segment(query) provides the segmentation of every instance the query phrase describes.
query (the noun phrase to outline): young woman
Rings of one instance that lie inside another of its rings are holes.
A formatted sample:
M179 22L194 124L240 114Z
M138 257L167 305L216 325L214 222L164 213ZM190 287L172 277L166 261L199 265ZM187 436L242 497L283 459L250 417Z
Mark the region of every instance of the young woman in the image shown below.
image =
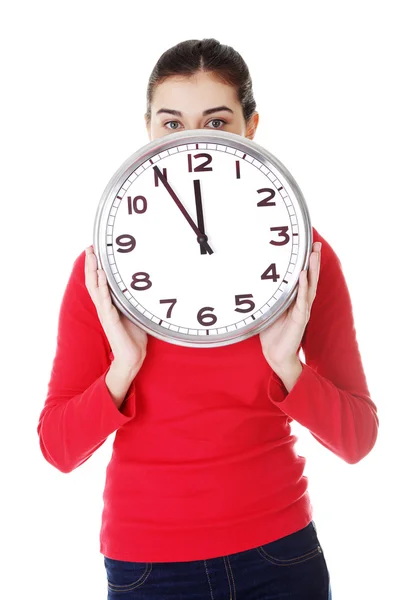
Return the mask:
M304 469L304 458L296 454L290 423L295 418L324 446L349 463L359 462L374 446L378 428L377 411L369 393L358 348L349 294L339 259L327 241L313 228L313 247L308 270L301 273L297 300L271 327L244 341L219 348L189 348L170 344L148 335L124 317L112 304L105 274L98 266L92 245L75 260L61 305L56 351L46 400L37 427L43 457L62 472L69 472L85 462L116 430L111 459L107 467L100 542L108 581L108 598L153 600L171 598L252 600L261 599L328 600L331 596L329 573L315 527ZM233 49L213 39L185 41L166 51L156 63L148 84L146 124L150 140L184 129L202 128L229 131L253 139L259 122L249 72L241 56ZM306 362L298 358L301 346Z

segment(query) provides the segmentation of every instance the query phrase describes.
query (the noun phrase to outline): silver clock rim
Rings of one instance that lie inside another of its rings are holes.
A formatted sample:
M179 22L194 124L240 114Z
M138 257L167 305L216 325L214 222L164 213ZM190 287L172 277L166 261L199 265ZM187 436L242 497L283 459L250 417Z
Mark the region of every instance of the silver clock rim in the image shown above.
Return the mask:
M98 259L99 267L106 272L110 292L113 302L121 312L149 334L161 340L180 346L209 348L227 345L245 340L255 335L275 322L294 300L298 287L298 277L302 269L307 269L312 245L312 224L307 204L299 186L293 176L278 158L254 141L234 133L223 131L206 131L202 129L175 132L149 142L137 150L124 161L111 178L104 190L97 208L94 222L93 237L94 250ZM236 149L245 153L250 151L253 157L268 168L274 167L280 176L284 177L292 190L296 199L301 217L299 224L304 231L303 257L296 264L294 283L288 290L284 291L271 310L239 330L210 336L201 336L168 330L154 322L150 328L147 320L127 299L125 305L121 300L120 292L108 263L106 245L101 243L101 239L105 240L105 224L108 213L105 209L113 202L118 191L123 183L138 166L153 156L179 144L191 144L196 142L201 143L233 143Z

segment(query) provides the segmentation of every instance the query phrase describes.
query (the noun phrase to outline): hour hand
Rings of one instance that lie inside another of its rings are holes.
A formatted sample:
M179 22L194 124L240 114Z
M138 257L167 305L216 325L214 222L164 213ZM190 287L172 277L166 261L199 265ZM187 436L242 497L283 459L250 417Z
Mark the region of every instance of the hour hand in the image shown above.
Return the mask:
M198 180L193 180L195 198L197 215L198 226L203 235L205 235L204 218L203 210L201 193L200 184L200 180L196 179ZM206 250L203 244L200 245L201 254L205 254Z
M212 249L208 243L208 238L206 234L202 231L199 228L192 219L179 199L160 170L157 166L153 166L154 171L156 172L158 177L162 182L189 224L197 235L197 240L201 246L205 248L205 250L210 254L214 253Z

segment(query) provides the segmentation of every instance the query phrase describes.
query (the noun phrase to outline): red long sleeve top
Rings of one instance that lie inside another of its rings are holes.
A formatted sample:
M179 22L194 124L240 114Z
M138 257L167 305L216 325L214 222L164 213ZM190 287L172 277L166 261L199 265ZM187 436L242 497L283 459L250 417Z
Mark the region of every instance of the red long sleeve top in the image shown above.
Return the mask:
M299 530L311 521L312 511L304 469L305 461L293 448L298 438L290 433L293 418L307 428L321 444L350 464L360 461L374 446L379 425L376 407L370 397L357 342L350 297L339 259L327 241L313 227L313 241L322 241L321 266L317 292L301 345L305 359L300 376L290 392L265 360L258 335L231 345L215 348L189 348L167 343L149 335L146 358L130 387L121 411L116 407L104 380L114 357L85 284L84 269L85 251L76 259L61 303L56 350L45 402L37 427L41 451L47 461L61 471L67 473L80 466L115 432L111 458L106 470L99 552L111 558L130 561L164 562L206 559L242 551L264 544Z

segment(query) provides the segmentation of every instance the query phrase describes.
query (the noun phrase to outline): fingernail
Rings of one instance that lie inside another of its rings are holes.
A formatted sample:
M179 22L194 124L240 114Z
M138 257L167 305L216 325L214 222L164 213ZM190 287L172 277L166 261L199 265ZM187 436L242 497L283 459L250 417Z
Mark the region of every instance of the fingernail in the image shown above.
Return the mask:
M321 242L317 242L315 243L316 249L316 251L320 252L319 251L321 250L322 244Z

